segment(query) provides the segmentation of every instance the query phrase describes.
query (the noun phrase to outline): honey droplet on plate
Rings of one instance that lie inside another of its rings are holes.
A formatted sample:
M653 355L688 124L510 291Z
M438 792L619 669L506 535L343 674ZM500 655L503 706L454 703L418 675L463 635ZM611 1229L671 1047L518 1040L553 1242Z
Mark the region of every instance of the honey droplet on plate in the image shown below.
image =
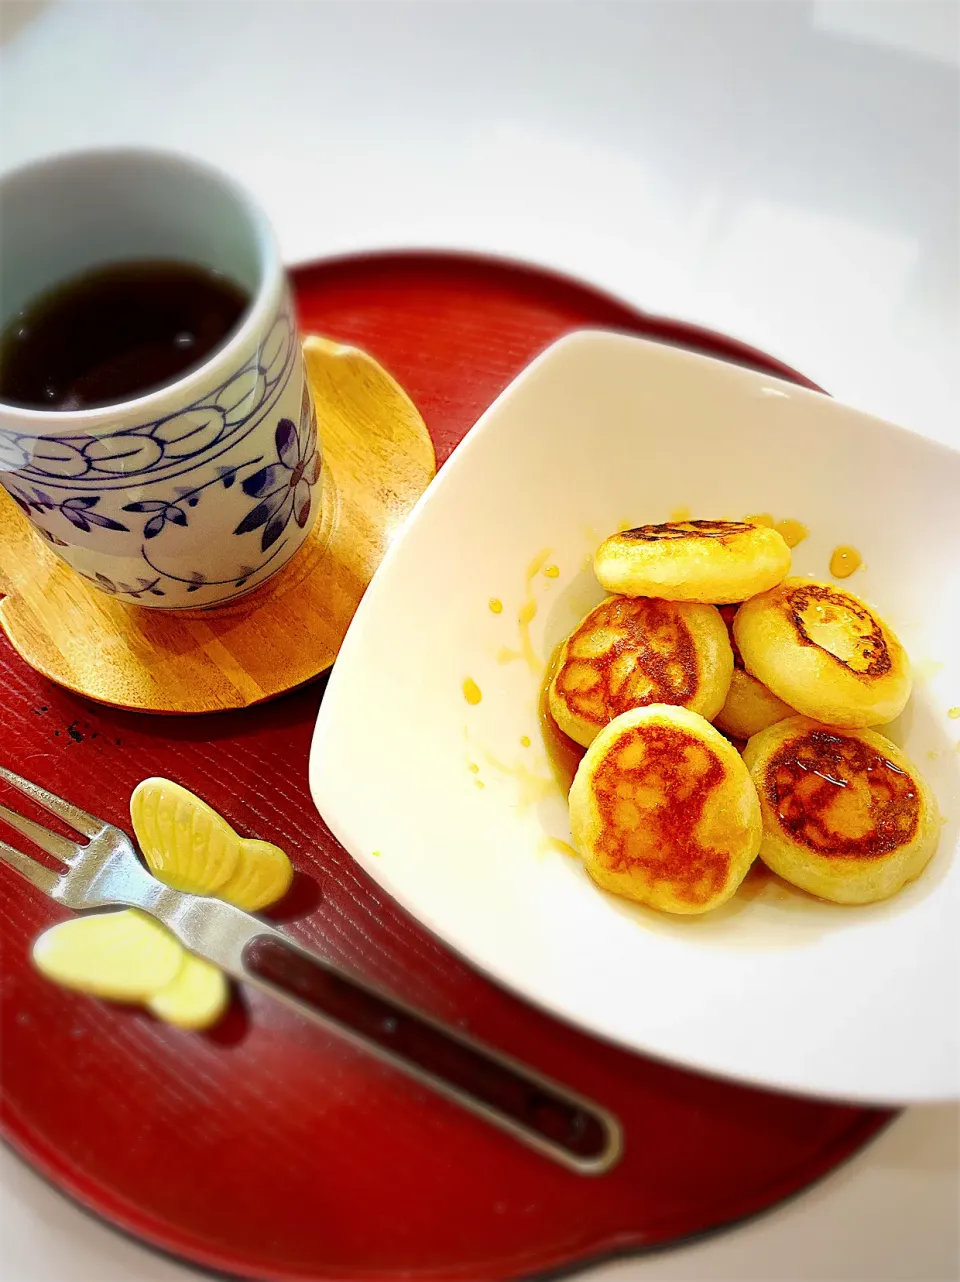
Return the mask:
M526 748L529 748L531 745L531 740L529 736L523 735L520 740L521 745ZM958 715L960 715L960 710L954 710L958 712Z
M769 513L760 513L746 516L744 519L749 522L766 527L773 528L775 525L774 517Z
M559 576L560 571L558 566L552 564L545 567L543 572L546 578L557 579Z
M836 578L844 579L852 575L862 564L862 558L860 554L855 548L845 545L841 545L833 550L830 561L830 574Z
M489 752L484 753L489 765L501 775L512 780L517 786L517 805L522 809L526 809L546 798L556 793L555 779L542 777L529 769L525 762L518 760L512 763L504 762Z
M948 710L948 718L955 720L960 719L960 706L956 706L958 707L953 707Z
M520 607L517 617L520 646L518 651L503 646L497 654L497 662L501 664L509 663L516 659L524 660L533 675L539 676L543 669L543 663L535 651L531 636L530 626L538 611L538 606L534 591L534 585L541 573L549 577L552 566L546 565L552 550L548 548L541 550L530 562L525 571L526 598Z
M472 678L468 677L464 679L462 688L464 697L469 704L475 706L482 700L482 693L476 682Z
M468 768L471 773L475 774L479 773L479 767L478 763L470 762L468 764Z
M795 519L789 518L776 522L774 527L790 548L794 548L808 536L809 530L803 523Z
M578 860L581 859L579 853L573 845L563 840L553 836L543 836L541 843L541 847L546 851L553 851Z
M501 600L497 598L491 598L488 604L491 612L498 615L502 613L503 609L503 605Z

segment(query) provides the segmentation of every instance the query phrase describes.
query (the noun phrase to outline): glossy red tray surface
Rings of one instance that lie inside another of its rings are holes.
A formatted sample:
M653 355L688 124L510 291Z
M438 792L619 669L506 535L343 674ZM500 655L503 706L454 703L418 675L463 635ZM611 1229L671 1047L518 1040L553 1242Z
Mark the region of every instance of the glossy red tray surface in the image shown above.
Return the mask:
M178 1032L135 1012L69 994L36 976L27 959L33 937L64 914L0 864L0 1130L15 1150L77 1201L145 1241L206 1267L268 1279L495 1279L543 1273L621 1251L657 1246L749 1216L804 1186L861 1146L891 1115L763 1092L693 1074L602 1044L523 1004L476 974L396 907L354 864L314 812L307 786L308 750L323 681L264 707L223 715L173 719L103 709L52 686L25 666L0 636L0 700L4 733L0 759L124 827L130 791L145 775L171 775L212 803L243 833L275 840L288 850L298 871L293 890L275 915L290 933L370 980L518 1056L613 1109L626 1125L626 1155L612 1174L591 1180L562 1170L261 995L245 992L222 1025L208 1036ZM369 350L401 382L425 416L441 462L499 391L552 339L584 325L616 327L799 379L770 359L714 335L644 316L575 283L512 265L445 255L383 255L316 265L293 273L303 327Z

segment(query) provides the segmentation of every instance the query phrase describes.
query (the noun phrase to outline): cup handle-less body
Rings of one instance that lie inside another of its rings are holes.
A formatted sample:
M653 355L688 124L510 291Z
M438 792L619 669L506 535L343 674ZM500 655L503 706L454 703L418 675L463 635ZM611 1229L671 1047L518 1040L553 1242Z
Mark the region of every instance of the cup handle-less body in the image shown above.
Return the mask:
M221 344L175 379L116 403L69 410L0 402L0 483L57 555L93 587L120 600L155 610L198 608L222 604L266 582L299 551L316 523L321 499L320 458L316 416L306 381L295 314L277 241L262 211L231 179L191 158L137 148L61 155L0 176L0 328L48 289L104 264L167 259L217 270L250 298L249 305Z

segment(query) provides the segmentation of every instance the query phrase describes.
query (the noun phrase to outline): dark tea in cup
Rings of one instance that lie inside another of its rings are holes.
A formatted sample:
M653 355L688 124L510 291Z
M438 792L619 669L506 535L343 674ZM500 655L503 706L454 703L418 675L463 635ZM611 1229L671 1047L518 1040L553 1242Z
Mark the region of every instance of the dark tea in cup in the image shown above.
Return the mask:
M250 295L222 274L202 266L175 260L139 260L94 267L39 295L18 310L0 333L0 402L48 410L71 411L107 405L131 399L173 381L200 364L235 330L248 306Z

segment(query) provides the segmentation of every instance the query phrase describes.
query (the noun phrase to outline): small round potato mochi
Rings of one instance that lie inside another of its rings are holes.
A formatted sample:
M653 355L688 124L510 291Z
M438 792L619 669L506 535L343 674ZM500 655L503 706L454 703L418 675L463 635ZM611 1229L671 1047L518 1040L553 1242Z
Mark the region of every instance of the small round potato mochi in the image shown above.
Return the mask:
M720 731L744 742L769 726L793 715L795 711L758 680L742 669L734 668L727 698L721 710L713 719L713 723Z
M759 851L762 830L757 791L737 750L699 714L676 706L650 705L621 714L598 734L581 761L570 792L571 833L589 874L603 888L660 910L678 914L701 914L720 905L733 895Z
M725 624L715 606L670 602L646 598L611 597L592 610L564 643L558 655L548 687L549 710L558 725L573 740L587 747L606 724L627 710L650 703L675 704L691 708L710 720L719 712L728 693L733 666L733 655Z
M753 598L738 609L732 628L747 671L800 713L826 723L853 728L884 724L896 719L907 703L912 685L908 658L896 635L863 600L831 583L791 577L766 593Z
M759 794L763 823L762 859L777 875L820 898L844 904L864 904L889 897L921 873L937 847L940 825L936 799L916 768L898 747L875 731L837 728L797 715L772 726L750 739L743 753Z
M728 604L720 607L720 612L727 626L733 651L734 667L729 691L721 711L712 719L715 726L725 734L744 742L768 726L795 714L795 710L782 701L766 686L746 671L733 632L733 622L738 609L737 605Z
M791 569L791 550L777 530L748 521L698 520L646 525L615 534L602 543L595 555L594 566L597 579L607 591L622 595L719 604L742 601L779 583Z

